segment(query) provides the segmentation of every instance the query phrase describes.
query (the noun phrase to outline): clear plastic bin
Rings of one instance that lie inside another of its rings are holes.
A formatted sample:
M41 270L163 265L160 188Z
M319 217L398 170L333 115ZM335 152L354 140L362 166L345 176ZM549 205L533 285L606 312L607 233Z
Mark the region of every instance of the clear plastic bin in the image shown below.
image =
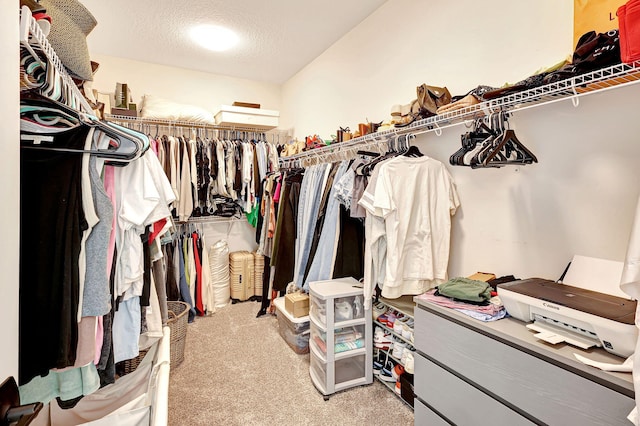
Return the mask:
M310 369L312 373L320 383L321 391L326 390L327 386L326 387L327 381L327 375L326 364L317 358L312 356L310 363Z
M343 383L361 378L365 376L366 354L355 356L338 360L335 361L335 385L337 386Z
M360 295L346 297L336 298L334 302L334 322L336 323L349 320L363 318L364 314L363 297Z
M313 295L310 295L310 315L319 323L325 326L327 322L326 319L326 301L322 300L318 298Z
M310 322L308 316L295 318L287 312L284 306L284 297L281 297L274 300L278 322L279 333L281 336L294 351L299 354L305 354L309 353Z
M337 354L362 348L366 346L365 337L365 328L364 324L355 326L339 328L334 331L334 353ZM326 357L327 351L326 342L327 340L326 333L312 324L311 329L311 339L314 343L315 347Z

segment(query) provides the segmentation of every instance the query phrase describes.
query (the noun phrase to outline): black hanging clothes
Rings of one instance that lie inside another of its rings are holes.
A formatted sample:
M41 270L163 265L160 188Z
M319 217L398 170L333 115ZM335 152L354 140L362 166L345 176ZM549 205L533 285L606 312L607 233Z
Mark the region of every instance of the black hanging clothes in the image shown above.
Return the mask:
M364 262L365 240L364 222L359 219L351 217L350 211L346 209L344 205L340 205L340 229L333 274L333 278L352 277L359 279L364 278Z
M303 174L294 174L286 178L283 182L279 208L278 218L274 238L274 246L271 260L275 270L273 282L273 289L277 291L283 291L286 287L293 279L295 264L295 257L296 221L298 214L298 205L300 197L300 192Z
M82 154L40 149L21 149L21 181L20 280L19 381L20 385L27 383L36 376L47 375L50 369L69 367L75 362L78 333L79 274L78 263L83 232L88 228L82 205ZM87 126L79 126L55 135L52 142L47 143L48 147L83 150L88 137L92 137L93 129ZM32 141L24 141L23 145L30 146ZM31 305L38 309L27 309Z

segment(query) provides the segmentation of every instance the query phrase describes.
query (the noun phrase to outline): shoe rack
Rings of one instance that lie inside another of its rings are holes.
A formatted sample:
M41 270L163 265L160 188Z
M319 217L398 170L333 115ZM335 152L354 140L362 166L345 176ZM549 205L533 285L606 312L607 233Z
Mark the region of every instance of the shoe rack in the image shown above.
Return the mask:
M380 345L375 343L376 338L374 334L374 362L381 363L384 370L386 361L390 361L393 366L400 365L406 370L406 356L399 356L397 348L394 348L394 344L399 343L403 347L402 352L408 351L412 357L415 356L415 350L413 338L413 332L414 326L410 327L410 334L407 333L407 328L403 326L404 331L399 331L381 320L382 316L379 316L373 320L374 329L382 329L384 333L389 335L392 342L387 349L375 347ZM379 369L374 369L374 377L387 387L390 391L395 393L400 399L413 409L413 374L407 372L396 380L391 380L386 372ZM384 312L380 315L386 315L391 312L404 319L403 322L413 324L415 302L413 302L413 296L403 296L396 299L391 299L379 298L377 304L374 300L373 305L384 306ZM400 393L396 390L399 381ZM408 371L413 371L412 365Z
M640 61L629 64L618 64L556 82L492 99L461 109L440 114L417 121L408 126L372 133L344 142L310 150L294 155L280 158L280 167L305 167L324 162L340 153L353 152L362 149L373 149L377 146L387 144L402 135L413 136L424 133L433 132L437 135L442 134L442 129L463 124L470 120L487 116L493 113L503 111L519 111L568 99L577 107L581 96L640 83Z
M310 376L315 386L326 401L333 393L353 387L373 383L372 358L372 323L370 310L365 310L362 284L353 278L342 278L332 280L311 282L309 286L310 304L310 337L309 341L310 357Z

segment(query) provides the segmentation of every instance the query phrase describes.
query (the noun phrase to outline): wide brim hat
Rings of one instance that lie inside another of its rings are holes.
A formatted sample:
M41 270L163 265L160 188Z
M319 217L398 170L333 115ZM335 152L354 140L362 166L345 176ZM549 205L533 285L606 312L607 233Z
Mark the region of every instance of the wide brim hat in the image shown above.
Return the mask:
M95 17L80 3L76 0L40 0L40 4L46 8L48 14L51 18L51 28L48 38L49 42L72 77L83 80L92 80L93 76L91 64L86 38L89 33L94 29L97 24Z

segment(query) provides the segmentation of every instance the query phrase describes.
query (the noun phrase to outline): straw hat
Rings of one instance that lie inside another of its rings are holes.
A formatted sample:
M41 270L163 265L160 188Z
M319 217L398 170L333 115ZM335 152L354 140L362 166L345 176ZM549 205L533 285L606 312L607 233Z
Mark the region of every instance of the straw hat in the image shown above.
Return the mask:
M45 7L52 21L48 40L64 65L72 76L84 80L92 80L93 76L86 37L98 23L93 15L80 3L76 0L40 0L40 4Z

